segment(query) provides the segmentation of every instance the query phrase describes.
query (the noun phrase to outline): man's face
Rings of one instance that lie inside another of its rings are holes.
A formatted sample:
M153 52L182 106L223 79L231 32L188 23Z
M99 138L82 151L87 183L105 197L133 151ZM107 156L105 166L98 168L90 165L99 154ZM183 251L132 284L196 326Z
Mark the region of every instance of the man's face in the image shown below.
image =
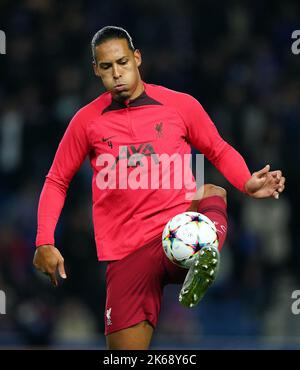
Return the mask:
M101 78L103 84L106 90L110 91L114 99L121 101L131 98L134 94L141 82L141 80L138 68L141 63L141 55L138 50L132 51L128 46L127 39L114 39L106 41L95 48L95 54L96 60L94 63L94 70L96 75Z

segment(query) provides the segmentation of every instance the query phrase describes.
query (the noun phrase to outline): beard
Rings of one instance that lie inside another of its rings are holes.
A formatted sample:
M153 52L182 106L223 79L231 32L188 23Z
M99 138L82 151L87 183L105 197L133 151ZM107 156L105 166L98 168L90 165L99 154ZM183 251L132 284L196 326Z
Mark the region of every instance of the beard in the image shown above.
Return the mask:
M114 95L113 97L114 99L115 100L122 103L123 102L128 99L129 99L131 95L129 91L123 91L119 93Z

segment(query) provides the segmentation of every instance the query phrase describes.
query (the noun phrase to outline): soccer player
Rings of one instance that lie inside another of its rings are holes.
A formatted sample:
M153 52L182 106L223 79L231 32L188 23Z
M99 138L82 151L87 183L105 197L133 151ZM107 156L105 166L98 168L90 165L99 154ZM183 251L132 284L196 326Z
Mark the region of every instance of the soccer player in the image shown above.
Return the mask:
M78 111L71 121L61 141L41 192L38 210L38 225L34 266L49 276L53 285L58 286L57 270L61 278L66 278L63 256L55 246L54 231L64 203L70 181L88 155L93 171L92 189L93 193L93 219L98 258L102 261L108 261L106 273L106 287L105 332L108 349L148 349L158 318L163 288L168 283L184 284L179 295L184 304L190 306L196 305L215 278L219 259L219 251L208 248L189 270L181 268L171 263L164 254L161 242L161 235L165 225L172 217L189 209L203 213L215 223L219 239L218 250L222 248L227 233L226 190L217 186L207 183L199 190L202 196L192 200L187 198L187 186L165 188L161 186L164 174L160 173L158 181L148 180L136 187L138 177L143 178L154 168L162 168L161 155L176 155L180 157L191 153L190 143L207 157L221 173L240 191L254 198L278 197L284 189L285 179L280 171L270 171L269 165L251 175L241 155L221 138L215 126L198 101L190 95L143 82L138 69L142 62L140 51L134 48L130 35L122 28L109 26L98 31L92 39L93 66L96 76L100 78L107 91ZM170 177L176 176L176 168L170 166Z

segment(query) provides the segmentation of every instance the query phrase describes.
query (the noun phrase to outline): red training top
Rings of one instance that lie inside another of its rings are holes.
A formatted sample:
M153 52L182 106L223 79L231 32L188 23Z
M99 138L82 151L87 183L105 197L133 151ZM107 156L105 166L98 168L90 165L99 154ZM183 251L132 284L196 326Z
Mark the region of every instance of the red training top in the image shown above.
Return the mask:
M161 233L168 220L177 214L186 211L190 202L186 194L196 191L195 181L191 175L191 169L183 169L183 158L191 153L190 144L206 156L231 184L243 192L245 184L251 175L244 160L238 152L222 139L213 123L198 101L189 95L158 86L144 83L144 92L136 99L122 103L113 100L109 91L103 94L77 112L71 121L60 143L40 196L38 211L38 225L36 245L54 244L54 231L62 209L70 182L88 154L93 171L92 189L93 193L93 219L98 259L103 260L118 260L142 246ZM173 156L175 165L167 166L169 156Z

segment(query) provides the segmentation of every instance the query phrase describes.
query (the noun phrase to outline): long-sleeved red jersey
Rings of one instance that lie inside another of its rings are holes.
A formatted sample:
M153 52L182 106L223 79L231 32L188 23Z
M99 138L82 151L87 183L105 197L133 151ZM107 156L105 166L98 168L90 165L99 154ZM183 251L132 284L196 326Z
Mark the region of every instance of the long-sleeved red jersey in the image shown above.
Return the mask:
M191 153L191 144L207 157L223 175L237 188L243 192L245 184L251 175L241 155L221 138L216 128L198 101L189 95L158 86L144 83L144 92L136 99L122 103L113 100L110 93L106 92L78 111L71 121L60 143L52 165L46 179L40 198L38 210L38 227L36 245L53 244L55 228L63 206L70 181L88 154L93 171L92 189L93 193L93 222L98 256L99 260L118 260L142 246L161 233L168 220L176 214L186 211L190 202L186 195L191 191L190 185L177 186L172 180L177 174L178 167L170 165L166 172L170 171L170 186L163 186L165 173L158 170L159 178L147 177L154 168L161 169L163 165L160 160L160 156L165 155L182 158ZM187 177L186 168L180 176ZM193 193L197 189L194 182Z

